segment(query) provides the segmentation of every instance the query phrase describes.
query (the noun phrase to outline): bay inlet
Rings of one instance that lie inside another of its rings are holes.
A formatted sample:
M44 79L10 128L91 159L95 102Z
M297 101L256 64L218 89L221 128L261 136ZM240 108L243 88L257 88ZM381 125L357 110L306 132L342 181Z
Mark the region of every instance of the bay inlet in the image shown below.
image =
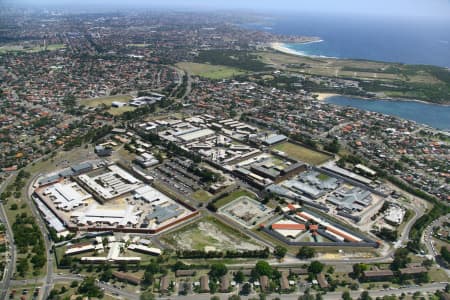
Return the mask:
M334 96L326 98L325 102L341 106L347 106L369 111L377 112L389 115L397 116L404 119L412 120L418 123L424 124L440 130L450 131L450 106L414 101L373 99L367 99L344 96Z

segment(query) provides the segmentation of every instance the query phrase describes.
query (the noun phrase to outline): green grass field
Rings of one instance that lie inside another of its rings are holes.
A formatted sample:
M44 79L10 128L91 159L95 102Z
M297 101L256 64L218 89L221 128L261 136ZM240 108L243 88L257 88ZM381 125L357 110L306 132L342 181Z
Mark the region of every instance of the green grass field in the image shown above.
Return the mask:
M247 190L243 189L239 189L226 196L221 198L214 203L214 206L218 209L223 206L242 196L247 196L254 199L257 197L254 194Z
M127 44L127 47L142 47L140 48L144 47L148 47L149 45L150 44L140 43L137 43L133 44Z
M196 63L186 62L182 62L175 65L189 73L210 79L218 79L229 78L238 75L245 74L245 71L235 68L225 66Z
M330 159L331 157L322 153L301 146L288 142L282 143L275 146L272 148L281 151L285 153L290 157L294 159L298 160L314 165L318 165L323 163Z
M198 201L203 202L207 202L212 196L213 195L203 189L199 189L201 190L198 190L193 193L192 194L192 198Z
M113 96L108 96L96 98L82 99L80 100L80 104L91 107L97 107L103 104L107 106L111 106L112 102L118 101L123 102L127 102L133 98L131 95L115 95Z
M106 111L109 112L111 115L116 116L117 116L129 111L133 111L137 108L136 107L128 106L122 106L124 107L115 108L117 107L112 107Z
M294 71L316 75L345 77L349 77L361 79L372 79L390 81L396 80L417 82L438 83L439 80L427 72L419 72L414 75L407 75L407 69L404 65L392 63L361 60L338 59L328 58L314 58L303 56L290 55L278 52L267 51L255 53L262 58L260 59L265 63L279 68L283 66L289 65L288 69Z
M109 107L110 108L106 111L110 113L110 114L115 116L123 114L125 112L132 111L136 109L136 107L127 106L119 107L111 107L112 103L116 101L123 102L127 102L133 98L131 95L116 95L112 96L107 96L103 97L86 99L81 99L79 104L84 105L90 107L98 107L102 105Z

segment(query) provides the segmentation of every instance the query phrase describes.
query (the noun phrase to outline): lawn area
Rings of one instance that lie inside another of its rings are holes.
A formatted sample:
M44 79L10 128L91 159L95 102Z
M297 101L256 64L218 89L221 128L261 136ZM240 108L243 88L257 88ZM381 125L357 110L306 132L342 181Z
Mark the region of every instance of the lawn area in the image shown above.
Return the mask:
M68 299L73 295L77 295L78 293L78 287L71 287L71 282L59 282L54 285L53 289L58 291L59 292L58 296L61 297L57 299ZM102 299L105 300L115 300L119 298L107 293L105 293ZM79 281L80 285L81 281ZM62 293L60 292L65 291Z
M180 62L175 65L189 73L203 77L211 79L218 79L229 78L238 75L245 74L245 71L235 68L224 66L199 63L184 62Z
M192 198L198 201L202 202L206 202L213 196L210 193L202 189L196 191L192 194Z
M16 267L15 272L14 279L27 279L36 278L42 276L45 272L46 268L46 264L41 268L35 269L31 263L30 259L33 255L33 248L30 244L26 253L17 252L16 262L18 262L22 259L26 259L28 262L28 267L24 274L23 278L20 276L17 268L18 264L16 263ZM22 199L18 199L10 198L5 206L4 204L6 214L11 226L15 223L16 215L20 215L25 212L27 216L32 216L32 213L28 204ZM18 208L14 210L10 209L12 204L17 204Z
M123 114L125 112L132 111L136 109L136 107L128 106L124 106L122 107L118 107L120 108L114 107L112 107L106 111L112 115L115 116Z
M329 176L323 173L321 173L316 177L322 181L324 181L330 178Z
M252 250L261 249L262 247L249 237L213 217L203 217L197 221L173 232L167 233L162 236L161 240L169 246L178 250L205 250L205 247L211 247L217 251L234 250Z
M23 187L20 191L21 196L17 195L15 196L13 191L12 195L5 200L3 204L4 206L5 212L11 226L11 228L16 221L16 216L24 214L28 217L33 216L31 209L24 197L26 192L26 187ZM17 279L29 279L38 277L45 273L46 268L46 264L43 265L42 268L34 268L30 260L33 255L33 247L35 244L26 246L27 251L23 252L17 251L16 262L20 262L18 261L26 258L28 267L27 267L22 278L17 270L18 263L14 266L16 266L14 278ZM31 224L27 224L25 225L21 225L26 230L31 229ZM26 182L30 179L26 179L24 181ZM20 217L17 219L22 220L22 218ZM12 184L13 180L9 183Z
M52 51L53 51L65 48L65 45L63 44L52 44L47 46L47 50Z
M400 64L374 61L326 58L315 58L285 54L283 53L266 51L256 53L264 63L279 67L283 65L290 64L289 70L316 75L346 77L361 79L373 79L384 80L388 82L397 80L404 81L408 80L419 83L424 82L434 84L440 81L423 68L413 75L409 72L408 67Z
M276 145L272 148L283 152L290 157L313 165L318 165L323 163L330 159L331 157L322 153L307 148L288 142Z
M256 197L254 194L247 190L243 189L238 189L230 194L219 199L214 203L214 206L218 209L223 206L242 196L247 196L251 198L256 199Z
M123 102L127 102L133 98L131 95L116 95L112 96L108 96L95 98L83 99L80 100L80 104L85 105L91 107L97 107L103 104L107 106L111 106L112 102L117 101Z
M440 269L436 268L435 269L431 269L429 272L430 281L439 282L446 282L449 280L449 276L447 274L443 269L439 268Z
M149 44L141 43L133 43L131 44L127 44L127 47L146 47L150 46Z

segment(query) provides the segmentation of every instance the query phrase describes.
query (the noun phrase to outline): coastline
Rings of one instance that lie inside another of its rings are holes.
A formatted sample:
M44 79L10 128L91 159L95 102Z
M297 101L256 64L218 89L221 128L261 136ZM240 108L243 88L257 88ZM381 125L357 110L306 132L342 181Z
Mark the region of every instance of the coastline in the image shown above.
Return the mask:
M335 93L316 93L312 93L318 95L317 100L322 101L326 100L328 98L335 96L343 96L368 100L374 100L397 101L405 101L416 102L447 107L450 106L450 103L436 103L428 101L416 99L397 97L394 98L386 96L378 96L373 98L353 95L343 95ZM287 47L285 43L281 42L274 42L270 44L270 48L271 48L282 53L298 56L302 56L314 58L315 57L319 57L321 56L308 55L302 52L291 49ZM311 43L320 42L323 40L318 40L316 41L308 41L304 44ZM334 57L326 57L332 59ZM338 57L333 59L339 59Z
M304 56L308 56L306 54L298 51L293 50L285 46L285 43L277 42L275 42L270 44L270 48L271 48L277 51L287 54Z
M269 47L276 51L286 54L298 56L301 56L313 58L318 58L337 59L341 59L337 57L318 55L314 55L308 54L304 52L296 50L294 50L286 46L287 43L279 42L272 42L274 43L270 43ZM322 42L324 41L320 39L318 40L299 42L295 43L297 44L309 44Z
M358 96L344 95L337 95L342 97L335 100L331 97L319 102L345 107L352 107L359 110L377 112L386 115L394 116L405 120L409 120L428 127L445 132L450 132L450 123L448 111L449 105L444 104L444 105L418 100L391 98L370 98ZM392 107L389 102L395 103ZM430 112L424 114L424 111Z
M325 100L330 97L339 96L351 98L364 100L383 101L388 101L396 102L394 101L407 102L414 102L438 106L449 107L450 105L450 104L437 103L425 101L423 100L406 98L396 97L397 98L379 96L373 97L366 97L354 95L336 94L330 93L313 93L319 95L318 100ZM319 98L321 94L323 95L322 98Z
M322 101L326 100L328 98L336 96L342 96L342 95L334 93L313 93L313 95L317 95L317 100Z

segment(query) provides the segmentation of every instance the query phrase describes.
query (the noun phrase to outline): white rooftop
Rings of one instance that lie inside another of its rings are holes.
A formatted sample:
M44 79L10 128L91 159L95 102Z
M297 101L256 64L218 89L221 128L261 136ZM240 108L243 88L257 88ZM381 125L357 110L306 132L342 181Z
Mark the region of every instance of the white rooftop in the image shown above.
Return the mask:
M57 183L49 187L44 191L44 195L49 196L54 203L56 207L65 210L69 211L83 204L83 201L91 198L91 194L81 192L81 187L79 187L77 183L73 182L69 184L65 184Z

